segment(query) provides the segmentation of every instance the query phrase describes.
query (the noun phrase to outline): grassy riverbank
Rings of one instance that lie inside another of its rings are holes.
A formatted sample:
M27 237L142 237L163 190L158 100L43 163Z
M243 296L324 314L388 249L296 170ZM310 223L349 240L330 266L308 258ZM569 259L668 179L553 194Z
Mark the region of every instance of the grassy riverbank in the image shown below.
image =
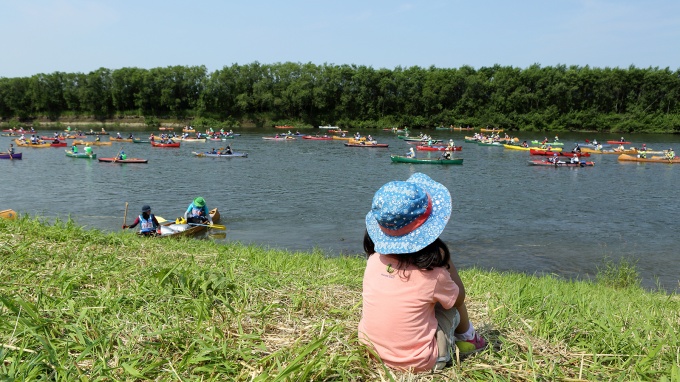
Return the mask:
M106 234L95 230L85 230L66 221L47 226L36 220L0 221L0 380L185 380L405 380L680 380L680 295L646 292L635 286L613 288L610 277L601 283L573 282L558 279L469 269L460 271L467 288L471 315L479 331L493 343L493 348L456 364L442 373L414 375L390 372L367 356L367 352L356 343L356 329L361 309L361 284L364 262L363 258L324 258L322 253L291 253L235 244L217 245L209 241L185 240L149 240L127 233Z

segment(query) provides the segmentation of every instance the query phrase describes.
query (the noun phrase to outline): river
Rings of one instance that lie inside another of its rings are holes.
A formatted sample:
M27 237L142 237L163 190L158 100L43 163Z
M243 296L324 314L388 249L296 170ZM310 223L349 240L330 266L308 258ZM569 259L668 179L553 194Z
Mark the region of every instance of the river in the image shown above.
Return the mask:
M242 136L223 142L183 143L179 149L152 148L149 144L126 143L94 148L99 157L113 157L122 147L128 156L149 159L148 164L114 164L66 157L62 148L37 149L19 148L24 160L0 160L0 191L4 197L0 209L10 208L22 214L45 217L48 221L73 219L77 224L106 231L121 230L126 201L129 205L128 225L147 203L155 214L171 220L181 215L195 196L203 196L210 207L218 207L222 216L220 223L227 226L226 237L217 241L235 241L294 251L320 250L330 256L361 254L365 215L370 208L373 193L386 181L407 179L413 172L423 172L447 186L453 195L453 216L442 237L450 246L457 266L542 274L554 274L569 279L593 278L606 257L614 261L622 258L635 262L645 287L676 291L679 287L680 262L678 228L680 166L656 163L617 162L617 155L592 155L595 167L561 168L528 166L529 153L462 142L467 132L427 131L436 138L454 141L464 149L455 156L465 158L462 166L395 164L390 161L389 154L405 154L410 146L390 132L366 131L390 148L346 148L341 141L268 141L261 138L275 134L276 130L235 129ZM652 149L680 148L678 135L625 135L637 147L644 142ZM248 158L197 158L190 153L228 144L236 151L249 152ZM576 141L618 139L621 135L574 133L559 135L569 150ZM543 139L543 133L518 135L521 140ZM0 147L7 148L12 138L0 137ZM134 131L137 136L147 137L149 132ZM51 135L54 130L44 130L40 135Z

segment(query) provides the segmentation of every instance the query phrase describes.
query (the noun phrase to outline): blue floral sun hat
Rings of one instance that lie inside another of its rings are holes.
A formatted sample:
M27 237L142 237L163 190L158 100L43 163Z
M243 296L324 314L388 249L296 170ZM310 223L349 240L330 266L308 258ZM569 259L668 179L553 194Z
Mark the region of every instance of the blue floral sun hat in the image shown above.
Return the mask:
M440 236L449 220L452 208L451 195L446 187L422 173L415 173L405 181L394 181L386 183L374 195L371 209L366 216L366 222L367 232L374 243L376 252L383 254L403 254L417 252L433 242Z

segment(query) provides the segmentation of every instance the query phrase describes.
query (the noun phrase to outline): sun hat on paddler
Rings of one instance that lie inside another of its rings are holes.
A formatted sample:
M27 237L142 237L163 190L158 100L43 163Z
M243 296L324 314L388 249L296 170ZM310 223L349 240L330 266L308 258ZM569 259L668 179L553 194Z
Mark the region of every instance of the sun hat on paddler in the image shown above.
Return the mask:
M205 201L203 197L196 197L193 202L194 205L198 207L204 207L205 205Z
M451 195L446 187L422 173L415 173L405 181L391 181L382 186L375 194L372 201L372 207L366 216L366 227L369 235L374 244L375 251L382 254L403 254L417 252L433 242L440 236L449 220L452 208Z

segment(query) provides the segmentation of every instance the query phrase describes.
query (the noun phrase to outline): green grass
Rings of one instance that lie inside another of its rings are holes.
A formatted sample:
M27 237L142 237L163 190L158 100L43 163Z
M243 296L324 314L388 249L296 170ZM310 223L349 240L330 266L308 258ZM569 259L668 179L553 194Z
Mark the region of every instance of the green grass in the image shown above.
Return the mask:
M424 373L417 375L390 371L377 362L357 342L356 330L361 311L361 282L365 260L359 257L325 258L322 252L294 253L236 244L218 245L210 241L147 239L128 233L107 233L82 229L69 221L46 224L34 218L0 222L0 380L28 380L45 379L62 381L135 380L282 380L398 380L402 381L443 380L680 380L680 340L676 332L680 325L680 300L677 294L643 291L637 283L579 282L554 278L468 269L461 272L468 294L469 311L477 328L494 347L437 374ZM609 264L615 270L607 279L628 278L634 264Z

